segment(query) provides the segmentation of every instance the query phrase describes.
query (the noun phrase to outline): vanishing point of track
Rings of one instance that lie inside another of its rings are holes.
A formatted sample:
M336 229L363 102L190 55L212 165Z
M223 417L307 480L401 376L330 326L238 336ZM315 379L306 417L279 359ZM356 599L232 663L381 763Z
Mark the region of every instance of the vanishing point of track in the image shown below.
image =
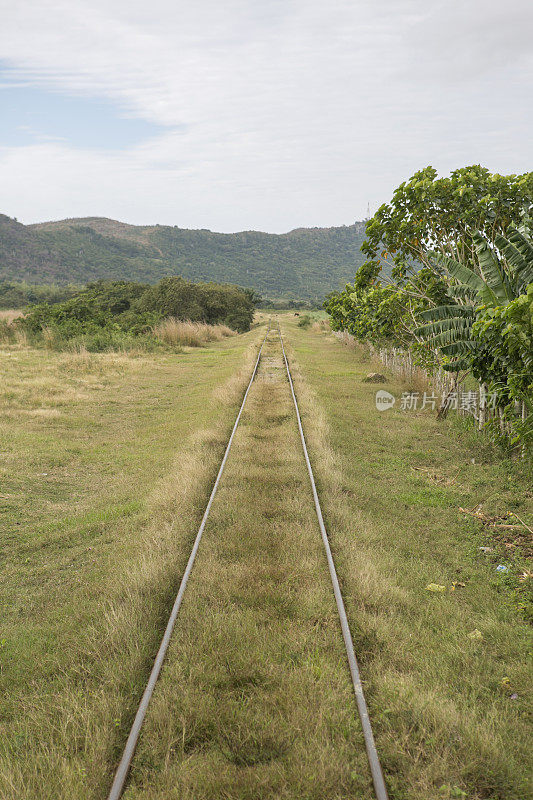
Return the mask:
M271 328L270 320L261 345L216 478L195 539L150 675L142 696L108 796L108 800L119 800L122 795L149 704L165 658L184 595L210 512L248 396L259 367L264 346ZM298 404L280 327L278 322L277 328L288 380L294 405L299 432L312 490L316 513L325 551L339 617L368 759L377 800L389 800L376 748L345 608L326 530L312 468L308 452Z

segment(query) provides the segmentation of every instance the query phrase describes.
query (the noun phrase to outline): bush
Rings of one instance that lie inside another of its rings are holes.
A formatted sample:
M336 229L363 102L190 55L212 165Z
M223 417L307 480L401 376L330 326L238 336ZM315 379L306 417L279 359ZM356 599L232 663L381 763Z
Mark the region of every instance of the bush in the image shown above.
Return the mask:
M178 277L170 277L164 279L155 286L147 288L137 305L140 310L156 312L163 317L174 317L181 320L206 323L211 325L224 324L233 329L242 332L249 330L255 310L253 293L233 286L210 283L193 284Z
M198 340L200 344L219 339L233 332L249 330L254 315L254 298L252 293L233 286L224 286L211 283L194 284L179 278L167 278L154 286L125 281L105 282L101 281L91 284L70 299L54 305L43 303L32 306L20 324L33 339L55 349L69 349L70 345L81 346L93 352L142 346L151 350L165 344L180 345L182 338Z

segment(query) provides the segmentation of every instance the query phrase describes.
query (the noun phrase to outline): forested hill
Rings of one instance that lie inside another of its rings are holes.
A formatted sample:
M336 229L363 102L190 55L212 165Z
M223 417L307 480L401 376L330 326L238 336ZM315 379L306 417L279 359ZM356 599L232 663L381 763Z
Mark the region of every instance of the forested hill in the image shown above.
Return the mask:
M209 280L232 283L252 288L267 298L319 300L329 291L339 288L352 279L362 259L360 247L364 237L364 223L328 228L303 228L279 235L253 231L225 234L166 226L134 226L103 218L86 218L26 225L0 214L0 280L22 280L32 283L84 283L100 278L109 279L126 278L139 281L154 282L165 276L180 275L191 280Z

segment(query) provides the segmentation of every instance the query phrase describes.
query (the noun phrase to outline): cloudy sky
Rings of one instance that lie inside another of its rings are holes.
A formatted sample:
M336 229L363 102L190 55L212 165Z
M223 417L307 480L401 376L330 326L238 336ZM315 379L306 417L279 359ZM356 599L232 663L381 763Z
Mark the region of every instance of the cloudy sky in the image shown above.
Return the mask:
M0 0L0 211L26 222L90 215L107 216L134 223L158 223L223 231L258 229L277 232L299 227L350 224L389 199L394 188L414 171L431 163L444 175L458 166L479 163L501 173L531 170L533 52L532 48L533 2L525 0L239 0Z

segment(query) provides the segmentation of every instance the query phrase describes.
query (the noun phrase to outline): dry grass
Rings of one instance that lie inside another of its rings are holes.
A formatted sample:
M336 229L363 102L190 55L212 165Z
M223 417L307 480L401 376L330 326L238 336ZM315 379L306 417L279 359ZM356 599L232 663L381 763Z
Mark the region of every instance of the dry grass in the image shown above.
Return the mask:
M478 550L486 534L463 518L458 507L473 507L480 494L493 509L518 508L521 518L533 520L533 500L528 477L497 457L471 449L469 440L459 441L448 423L438 423L432 413L407 414L395 409L379 415L374 406L375 388L360 383L369 366L354 351L339 346L337 340L302 332L287 321L290 354L301 364L303 375L295 368L294 377L338 570L391 798L430 800L459 797L475 800L523 800L531 795L531 735L527 718L531 686L528 659L530 632L513 600L513 584L497 577L496 564L511 562L503 547L491 560ZM427 468L455 479L436 486L427 474L409 468ZM432 582L448 586L444 594L433 594L424 588ZM399 380L386 388L398 395L405 389ZM520 557L511 568L517 586ZM477 641L468 635L478 629L483 637Z
M25 332L21 330L19 326L14 323L23 316L23 312L19 310L2 310L0 313L0 344L10 346L19 349L27 345L27 337Z
M329 578L277 336L272 331L219 490L190 581L163 675L156 689L125 797L129 800L175 800L183 798L209 800L271 799L345 800L371 796L363 745Z
M259 330L185 356L177 354L130 359L126 354L59 354L46 351L0 351L4 379L0 418L2 495L0 499L0 520L6 557L0 589L3 612L0 723L0 796L2 800L103 799L109 784L111 771L148 670L208 492L223 450L243 386L234 383L234 371L251 362ZM214 389L226 384L225 403L210 400Z
M153 328L154 335L163 342L170 345L177 346L199 347L204 345L209 342L218 341L237 334L226 325L210 325L198 322L184 321L172 317L163 321Z
M24 312L19 309L8 309L6 310L0 310L0 320L6 322L4 323L11 324L15 320L20 318L24 316Z
M0 349L1 521L5 560L0 587L3 616L0 683L0 797L4 800L103 800L161 636L262 332L257 330L189 353L130 358L124 354L57 353L9 348ZM449 436L452 427L425 413L410 416L395 409L377 417L373 387L360 382L370 366L335 340L283 320L291 345L296 388L390 794L392 800L526 800L528 753L527 706L529 633L491 556L479 552L485 533L457 510L480 503L492 515L512 509L531 524L532 498L518 465L503 464ZM278 800L366 800L372 796L349 677L289 395L275 344L267 349L232 451L190 582L171 650L147 720L125 800ZM451 586L453 579L466 586L437 595L424 590L430 581ZM454 481L436 484L431 475L455 476ZM483 639L468 637L477 628Z
M331 333L331 327L330 329L329 319L320 319L312 323L311 330L315 333Z

